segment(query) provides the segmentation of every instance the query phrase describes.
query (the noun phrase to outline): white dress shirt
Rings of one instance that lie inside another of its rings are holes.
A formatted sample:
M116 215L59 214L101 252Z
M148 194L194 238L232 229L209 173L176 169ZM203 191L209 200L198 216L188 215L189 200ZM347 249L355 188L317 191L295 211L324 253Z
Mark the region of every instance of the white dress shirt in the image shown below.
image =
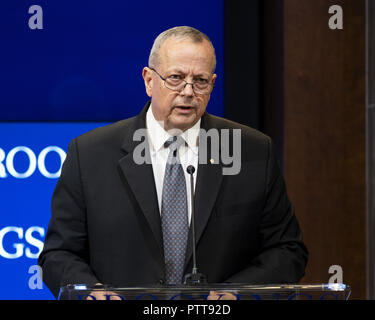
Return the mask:
M165 148L164 144L172 135L165 131L161 124L155 118L152 111L152 104L148 110L146 116L146 124L149 142L150 152L156 189L158 200L160 215L161 213L161 208L163 185L165 169L169 153L169 148ZM190 174L188 174L186 170L189 165L193 165L195 169L194 175L194 190L195 186L198 168L198 140L201 120L199 120L193 127L183 132L181 136L187 144L182 144L178 149L180 161L184 171L186 184L188 211L188 218L189 224L191 219L191 189Z

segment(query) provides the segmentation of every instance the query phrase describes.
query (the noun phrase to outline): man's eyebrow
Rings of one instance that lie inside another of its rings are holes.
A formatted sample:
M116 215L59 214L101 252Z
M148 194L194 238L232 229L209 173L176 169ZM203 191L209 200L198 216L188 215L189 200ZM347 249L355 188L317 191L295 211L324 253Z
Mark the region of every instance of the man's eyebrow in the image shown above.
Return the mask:
M182 69L177 67L178 68L172 68L168 70L167 69L167 73L173 73L173 72L185 74L185 73Z
M174 67L176 68L170 68L172 69L165 71L169 74L174 73L178 73L186 75L187 73L185 71L178 67ZM198 74L193 74L194 78L203 77L208 77L212 74L208 72L207 73L203 72L202 74L202 72Z
M193 76L196 78L201 77L205 77L203 78L208 77L211 75L208 73L200 73L196 75Z

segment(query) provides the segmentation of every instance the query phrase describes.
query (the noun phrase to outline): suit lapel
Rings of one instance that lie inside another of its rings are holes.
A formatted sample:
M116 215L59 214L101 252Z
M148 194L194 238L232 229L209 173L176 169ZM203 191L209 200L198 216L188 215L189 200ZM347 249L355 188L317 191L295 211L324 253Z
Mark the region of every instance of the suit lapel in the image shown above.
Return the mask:
M195 192L195 216L196 238L196 243L198 244L201 237L207 224L211 214L220 189L222 178L222 166L220 162L212 164L210 161L211 157L211 146L210 139L207 140L207 150L202 150L202 143L199 144L199 153L203 152L207 152L207 164L199 164L198 167L197 178ZM185 268L187 267L192 255L192 231L190 227L185 260ZM213 127L210 115L206 114L202 117L201 128L207 131ZM219 148L220 144L220 139L219 141L219 146L215 146ZM185 271L190 272L190 269ZM200 140L201 142L201 135Z
M133 160L133 155L130 153L122 158L119 162L120 167L147 221L151 229L157 243L162 249L162 238L160 214L158 209L158 205L152 168L152 165L148 164L137 165Z
M133 156L133 151L141 142L133 141L133 135L136 130L146 128L145 119L147 110L150 104L148 102L140 114L140 115L134 118L133 124L128 126L122 148L127 154L119 160L119 165L132 191L134 196L138 203L151 230L157 244L162 253L162 235L160 214L158 208L157 196L153 172L152 165L150 161L146 163L140 164L135 163ZM144 143L145 149L145 157L150 159L149 148L146 134Z

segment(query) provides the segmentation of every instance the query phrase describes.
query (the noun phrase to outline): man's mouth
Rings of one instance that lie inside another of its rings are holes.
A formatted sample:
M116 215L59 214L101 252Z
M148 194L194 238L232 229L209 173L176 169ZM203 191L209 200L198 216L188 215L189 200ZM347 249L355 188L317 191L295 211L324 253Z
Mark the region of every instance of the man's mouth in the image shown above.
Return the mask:
M183 105L179 105L174 107L181 111L189 111L195 108L193 106Z
M189 108L193 108L193 106L189 105L179 105L175 107L187 109Z

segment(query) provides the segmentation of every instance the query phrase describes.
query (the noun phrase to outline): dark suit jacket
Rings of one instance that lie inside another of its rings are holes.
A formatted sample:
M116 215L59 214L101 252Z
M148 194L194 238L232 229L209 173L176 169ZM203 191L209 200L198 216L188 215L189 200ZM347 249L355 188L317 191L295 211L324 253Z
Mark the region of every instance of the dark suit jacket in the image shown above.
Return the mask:
M145 128L145 119L148 102L140 115L111 125L95 129L75 139L70 143L66 160L52 199L52 216L39 262L43 270L43 280L56 297L60 286L75 283L93 284L98 282L119 286L162 284L165 279L161 224L153 173L151 164L138 165L134 163L132 152L138 143L133 141L133 134L136 129ZM196 219L197 259L199 271L207 276L209 283L232 282L258 284L283 283L297 283L304 274L308 253L302 241L301 233L292 205L287 196L285 184L276 160L272 143L269 137L251 128L205 113L202 118L201 129L241 129L242 152L242 164L240 173L236 175L222 175L222 164L199 164L196 185ZM184 272L190 272L192 265L191 229L190 232Z

